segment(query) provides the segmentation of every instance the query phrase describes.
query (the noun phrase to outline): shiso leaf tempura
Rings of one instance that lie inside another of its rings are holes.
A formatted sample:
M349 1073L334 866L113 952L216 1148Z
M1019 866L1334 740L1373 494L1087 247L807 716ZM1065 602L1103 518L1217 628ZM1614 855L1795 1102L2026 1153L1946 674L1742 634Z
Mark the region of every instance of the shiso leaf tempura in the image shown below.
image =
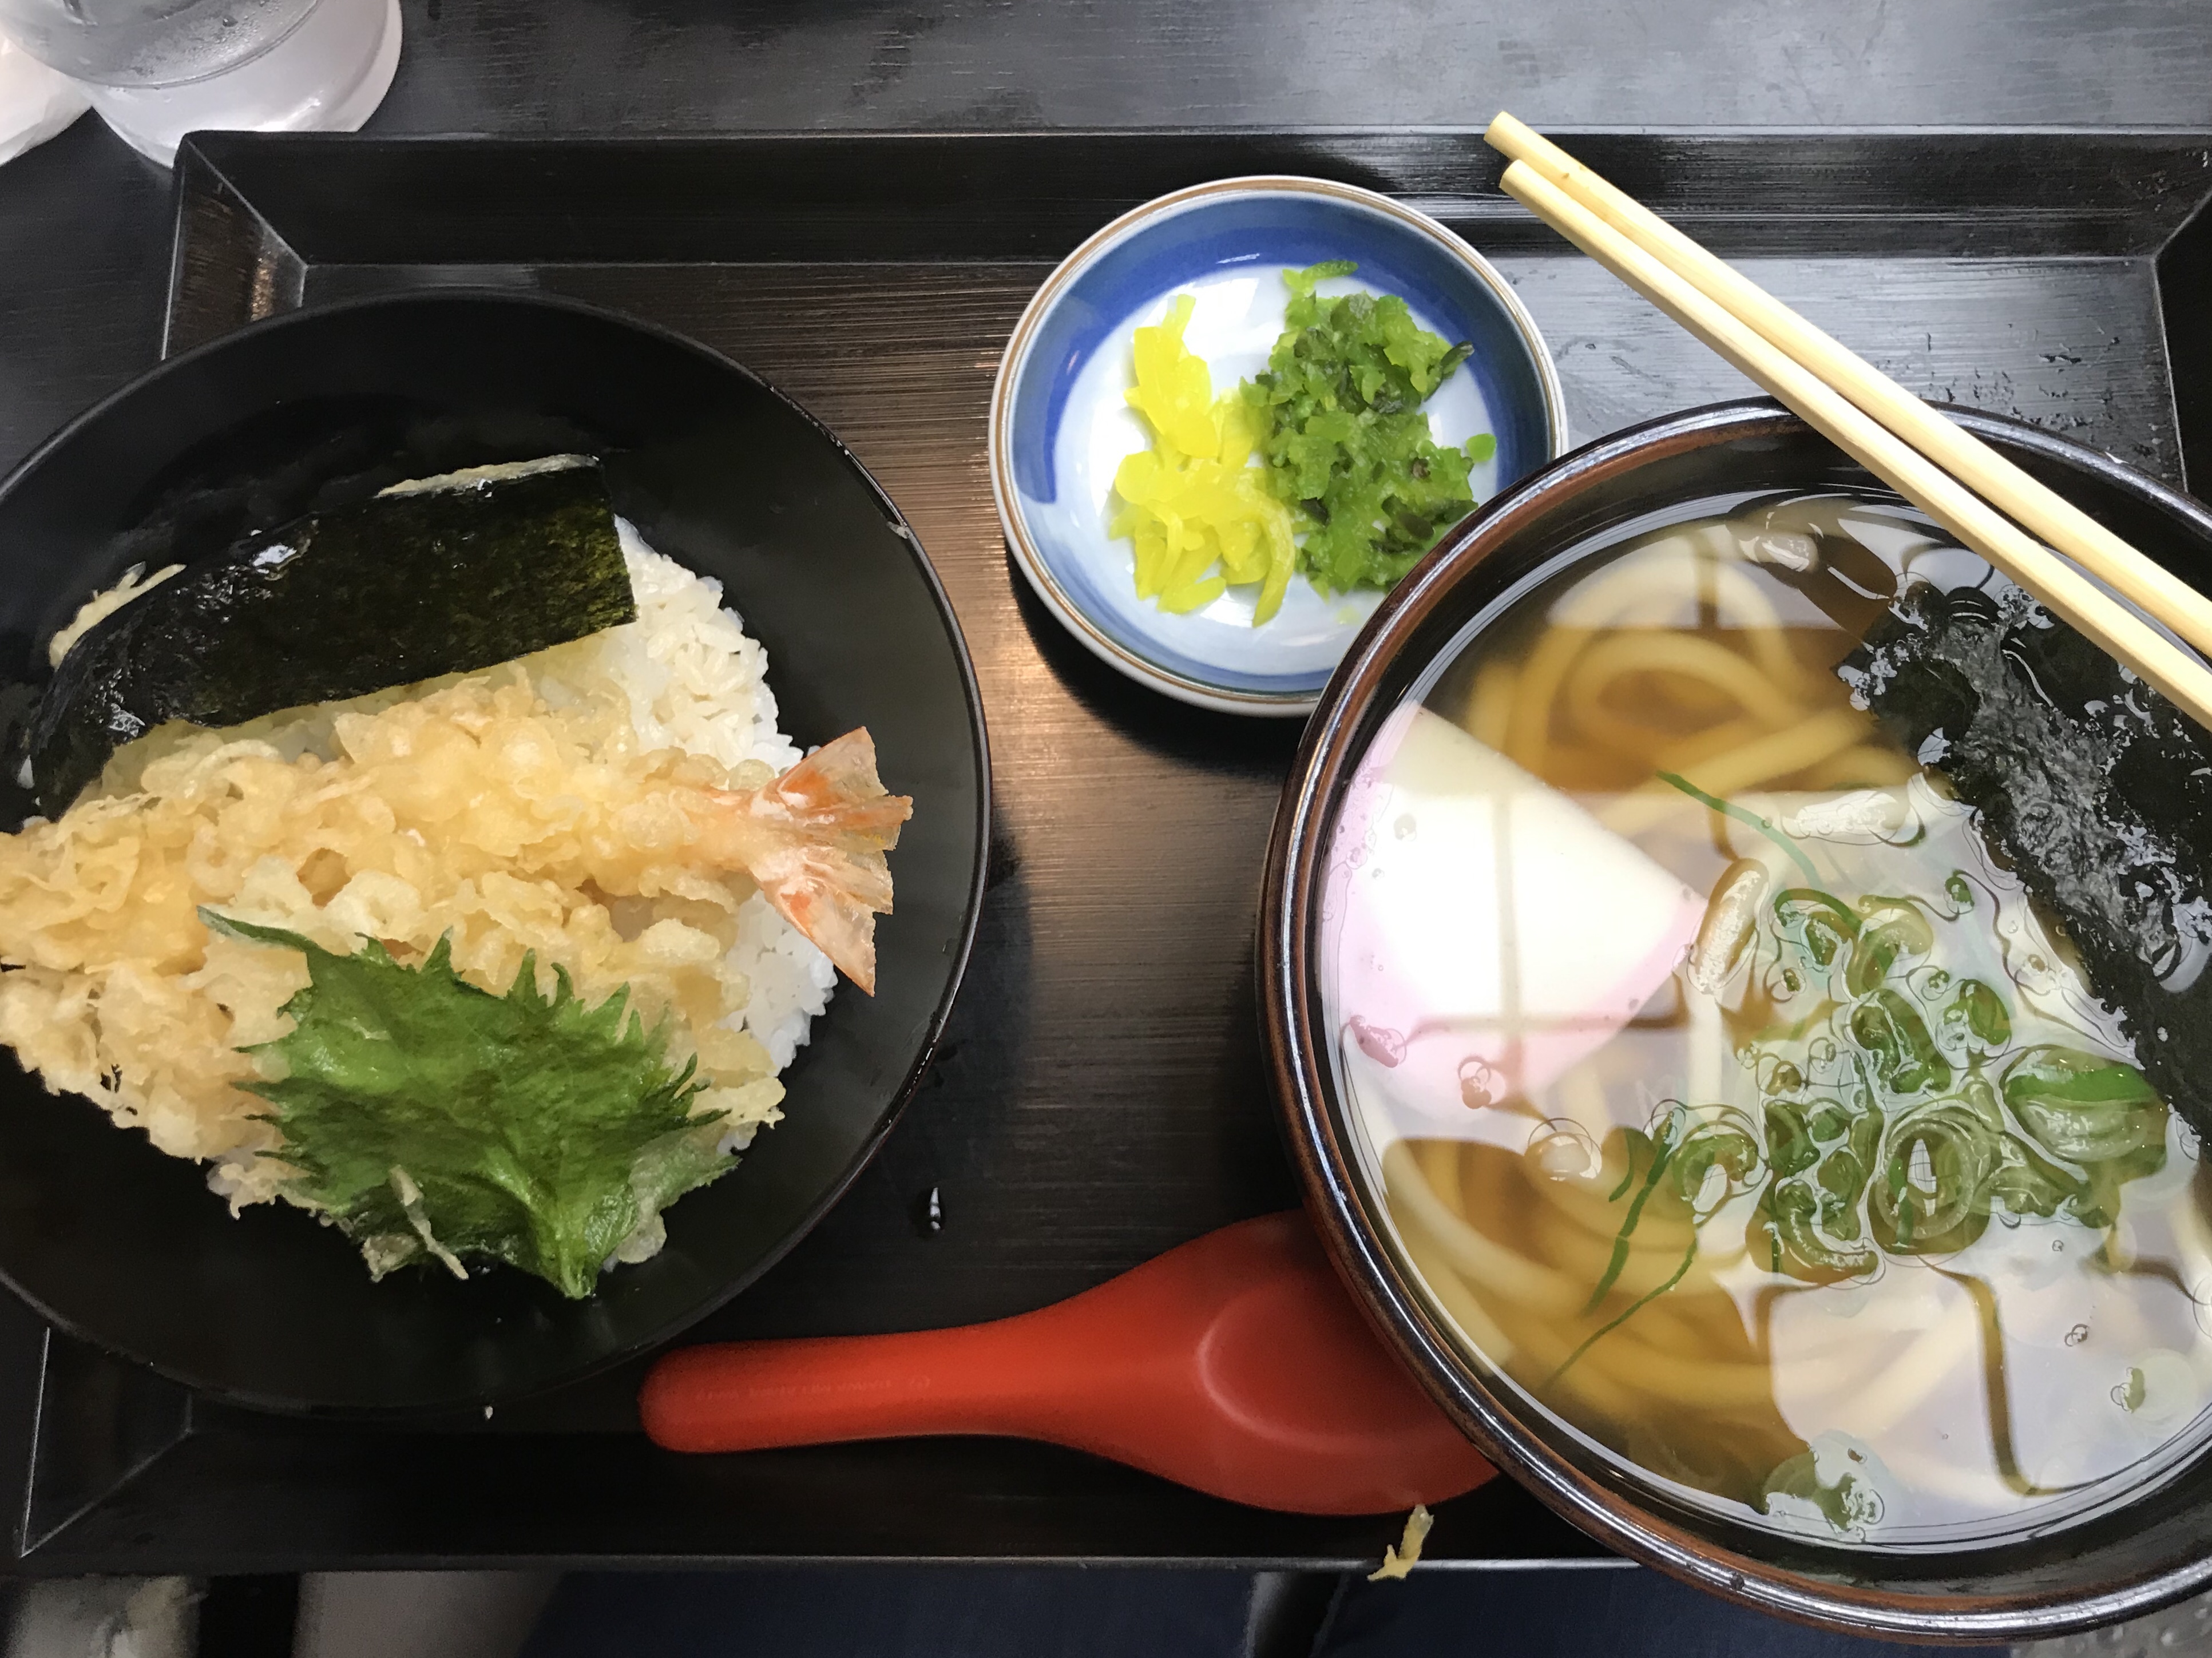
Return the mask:
M510 1263L578 1297L611 1265L654 1252L665 1206L714 1176L780 1110L782 1070L842 972L872 992L875 916L892 908L888 860L912 804L884 790L864 728L802 756L778 731L762 653L708 581L654 553L608 513L597 468L563 462L452 477L380 498L376 524L437 522L463 586L473 549L512 576L530 536L514 491L543 494L546 544L593 545L592 495L612 539L619 584L561 582L539 619L562 644L411 684L378 677L424 659L411 645L312 671L371 690L213 729L175 717L118 748L66 810L0 839L0 1036L52 1090L82 1093L169 1154L209 1162L213 1187L235 1206L282 1197L345 1230L378 1275L403 1261ZM83 710L137 708L118 640L178 641L213 628L210 610L176 627L162 596L211 591L191 569L121 596L63 656L61 731ZM286 586L228 586L237 627L296 628L301 595L340 590L374 549L369 521L327 513L285 548ZM93 745L125 728L85 720Z
M284 1005L293 1029L249 1051L276 1063L244 1087L272 1105L284 1139L280 1156L298 1172L286 1195L327 1216L359 1242L375 1276L427 1253L464 1278L462 1258L501 1260L544 1278L570 1297L587 1297L608 1260L659 1240L661 1210L732 1166L716 1149L726 1125L716 1113L696 1114L696 1057L677 1063L669 1052L670 1014L648 1031L621 989L592 1008L580 1000L564 969L552 969L550 993L541 990L535 956L526 956L506 995L493 995L457 975L446 938L416 967L402 966L374 939L343 956L294 932L228 920L210 910L202 918L218 932L303 956L310 981Z
M1259 582L1253 625L1276 616L1294 569L1324 593L1392 586L1450 524L1474 508L1470 469L1495 454L1495 435L1483 432L1458 449L1436 444L1422 407L1471 352L1419 327L1403 298L1362 292L1329 299L1316 293L1321 280L1352 274L1355 263L1337 260L1283 274L1291 295L1267 371L1216 398L1206 363L1183 343L1195 298L1178 294L1161 324L1136 328L1132 340L1134 382L1126 398L1148 422L1152 446L1123 459L1114 488L1121 507L1109 524L1109 535L1133 540L1137 593L1173 614L1202 610L1233 585Z

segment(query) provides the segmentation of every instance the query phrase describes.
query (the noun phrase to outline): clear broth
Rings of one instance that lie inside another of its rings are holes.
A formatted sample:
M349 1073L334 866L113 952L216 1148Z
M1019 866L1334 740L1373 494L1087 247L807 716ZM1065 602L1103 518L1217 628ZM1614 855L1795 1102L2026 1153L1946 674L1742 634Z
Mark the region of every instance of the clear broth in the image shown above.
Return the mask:
M1409 807L1382 831L1346 817L1331 900L1340 957L1330 971L1340 1072L1406 1258L1465 1345L1592 1446L1686 1498L1765 1526L1839 1542L1948 1547L2081 1516L2175 1467L2203 1440L2212 1344L2201 1303L2212 1282L2212 1226L2193 1133L2152 1096L2134 1102L2126 1143L2086 1164L2054 1151L2045 1084L2099 1065L2124 1097L2133 1056L2115 1021L1945 788L1854 703L1835 670L1907 574L1952 586L1999 580L1911 512L1873 497L1829 495L1767 502L1645 533L1516 600L1431 681L1423 705L1576 806L1641 858L1590 857L1596 907L1506 928L1504 983L1540 981L1535 951L1570 952L1610 925L1606 872L1634 864L1644 892L1661 870L1703 902L1696 942L1587 1052L1542 1046L1473 1015L1386 1029L1361 1015L1361 974L1390 975L1389 949L1345 928L1427 822ZM1407 1054L1455 1038L1468 1043L1455 1102Z

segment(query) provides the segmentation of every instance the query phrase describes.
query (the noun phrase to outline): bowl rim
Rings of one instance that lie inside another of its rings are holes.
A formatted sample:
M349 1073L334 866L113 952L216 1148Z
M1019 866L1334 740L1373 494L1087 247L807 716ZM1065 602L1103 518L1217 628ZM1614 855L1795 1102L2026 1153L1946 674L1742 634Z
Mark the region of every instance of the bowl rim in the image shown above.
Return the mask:
M948 636L959 677L978 784L972 825L976 847L946 983L926 1023L914 1061L890 1090L884 1108L845 1167L794 1225L773 1247L677 1317L581 1364L519 1387L386 1405L336 1404L240 1389L120 1345L47 1303L0 1267L0 1285L46 1322L72 1338L151 1371L211 1400L279 1415L368 1420L404 1419L510 1402L585 1381L672 1341L758 1281L812 1231L865 1171L902 1118L933 1060L972 958L989 877L993 771L986 712L975 665L956 610L920 537L880 482L835 431L788 393L732 357L678 330L606 307L562 296L476 284L369 294L307 306L256 319L154 364L57 428L0 477L1 503L77 437L153 383L182 373L235 344L337 315L464 304L566 314L647 337L750 384L819 435L873 498L915 569Z
M1344 658L1305 732L1279 805L1264 872L1258 934L1261 1035L1306 1206L1337 1269L1377 1333L1475 1444L1556 1513L1607 1546L1724 1598L1799 1622L1851 1632L1954 1643L2032 1639L2103 1625L2166 1606L2212 1583L2212 1543L2189 1559L2086 1593L1972 1593L1953 1583L1912 1596L1791 1570L1705 1540L1632 1491L1595 1479L1521 1427L1517 1413L1477 1373L1399 1268L1336 1118L1339 1108L1317 1059L1309 993L1310 949L1326 833L1357 758L1352 744L1374 712L1385 673L1413 633L1437 611L1471 570L1566 498L1647 464L1736 439L1805 436L1810 427L1769 398L1704 405L1635 425L1586 446L1517 483L1436 547L1386 598ZM2185 521L2212 544L2212 510L2107 453L2011 418L1947 405L1944 412L1972 432L2096 477Z
M1124 676L1186 704L1231 714L1301 719L1315 709L1325 690L1273 693L1242 690L1176 672L1127 647L1096 622L1060 586L1031 535L1012 474L1013 392L1044 321L1073 282L1108 250L1152 222L1208 199L1273 194L1324 197L1376 211L1434 242L1487 289L1502 307L1534 368L1544 407L1548 465L1565 453L1571 441L1565 399L1553 355L1523 301L1485 256L1441 222L1395 197L1364 187L1304 175L1272 173L1243 175L1200 183L1164 194L1123 213L1087 237L1054 268L1028 301L1010 334L994 381L988 416L988 460L992 489L1005 538L1018 566L1039 599L1079 644Z

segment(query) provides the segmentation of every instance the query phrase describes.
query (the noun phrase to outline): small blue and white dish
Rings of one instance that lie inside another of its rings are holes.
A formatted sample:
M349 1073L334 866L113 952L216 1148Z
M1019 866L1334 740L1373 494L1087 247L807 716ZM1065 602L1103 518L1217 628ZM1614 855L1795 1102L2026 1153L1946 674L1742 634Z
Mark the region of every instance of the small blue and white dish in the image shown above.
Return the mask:
M1302 716L1311 710L1338 660L1382 597L1376 591L1326 596L1295 576L1279 613L1262 627L1250 625L1257 586L1233 586L1203 609L1178 616L1137 597L1132 543L1108 536L1117 465L1148 445L1147 428L1127 405L1133 329L1159 321L1177 294L1196 296L1185 343L1208 362L1217 395L1266 367L1291 298L1281 273L1330 260L1356 261L1357 274L1322 282L1322 295L1359 290L1403 296L1420 325L1474 351L1426 404L1437 442L1455 446L1486 430L1496 434L1494 458L1476 466L1469 480L1479 504L1566 451L1567 428L1557 373L1534 323L1502 276L1443 226L1383 195L1334 182L1294 177L1247 177L1198 185L1160 197L1108 224L1068 257L1034 295L1014 329L994 386L989 427L990 474L1005 532L1018 565L1045 604L1084 646L1127 676L1188 703L1237 713Z

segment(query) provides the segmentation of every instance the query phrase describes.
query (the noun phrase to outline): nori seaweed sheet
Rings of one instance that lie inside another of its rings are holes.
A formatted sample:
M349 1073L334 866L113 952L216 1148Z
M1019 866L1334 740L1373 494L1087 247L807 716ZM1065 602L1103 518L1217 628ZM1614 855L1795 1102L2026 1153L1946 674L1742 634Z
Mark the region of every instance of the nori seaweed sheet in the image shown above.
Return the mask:
M489 666L633 620L636 611L603 471L595 461L368 498L249 538L163 582L101 621L67 653L45 691L25 734L33 787L43 811L58 813L94 780L116 748L169 720L222 728L283 709Z
M1838 672L1903 745L1948 777L1959 797L1977 809L1986 842L2021 878L2043 914L2073 942L2096 993L2121 1017L2140 1066L2162 1096L2202 1133L2212 1132L2212 905L2206 897L2212 855L2212 740L2166 700L2016 587L1945 592L1923 582L1908 589Z

